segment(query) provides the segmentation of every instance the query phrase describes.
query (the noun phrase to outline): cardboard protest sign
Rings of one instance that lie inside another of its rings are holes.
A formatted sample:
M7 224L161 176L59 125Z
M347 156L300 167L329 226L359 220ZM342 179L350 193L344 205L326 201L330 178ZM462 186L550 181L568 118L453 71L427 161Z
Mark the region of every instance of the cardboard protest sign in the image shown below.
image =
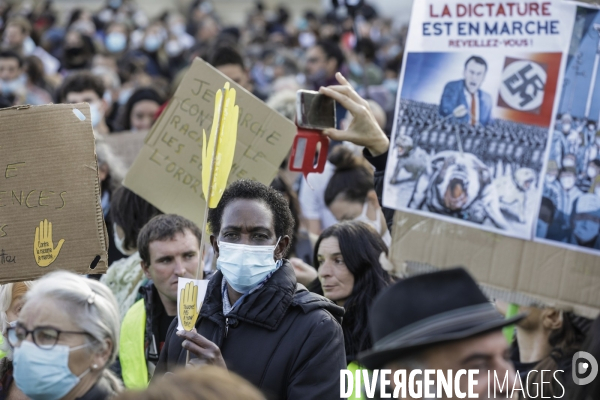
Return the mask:
M390 248L390 258L395 267L396 273L403 272L409 275L430 271L434 268L466 267L490 297L525 306L547 305L571 311L589 318L595 318L600 311L600 257L521 239L512 238L466 226L398 211L395 216L392 232L393 242Z
M596 8L577 7L575 23L571 36L571 44L567 62L560 101L555 113L556 119L549 151L546 172L535 235L540 241L600 255L600 94L600 76L598 72L600 56L600 11Z
M147 135L148 131L131 131L127 132L120 132L102 136L102 140L110 147L114 156L120 160L125 168L129 168L132 164L144 145L144 141Z
M88 104L21 106L0 110L0 156L2 160L0 195L0 283L33 279L57 269L64 269L83 274L105 272L107 267L107 244L102 210L100 204L100 191L93 133L90 120L90 113ZM89 268L96 258L100 259L93 270Z
M460 0L441 1L427 0L414 3L397 101L397 108L385 178L384 206L516 237L532 239L533 226L541 194L541 178L561 68L564 64L574 20L575 6L564 2L497 2L485 3Z
M227 81L237 92L236 103L239 107L238 131L235 151L229 183L241 179L253 179L268 185L275 176L280 165L289 152L296 132L294 124L268 107L261 101L198 57L192 64L166 109L147 136L143 147L124 180L123 184L165 213L177 213L201 225L205 206L202 190L202 154L203 130L209 135L213 119L215 94Z
M196 322L206 294L208 284L209 280L199 280L183 278L178 279L177 303L178 317L178 331L182 330L191 331L194 327Z

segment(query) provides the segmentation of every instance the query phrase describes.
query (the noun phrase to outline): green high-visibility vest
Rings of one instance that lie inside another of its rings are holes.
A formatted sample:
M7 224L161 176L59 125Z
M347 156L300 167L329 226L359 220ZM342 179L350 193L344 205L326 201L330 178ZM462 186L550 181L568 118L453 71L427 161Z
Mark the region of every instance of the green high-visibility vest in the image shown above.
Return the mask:
M0 351L0 359L2 359L6 357L7 355L5 351L1 350ZM0 348L4 343L4 336L0 334Z
M119 356L122 372L122 376L125 387L129 389L143 389L147 387L149 382L147 364L144 345L146 324L146 316L145 303L143 298L134 304L127 312L121 326L120 341L120 351Z
M360 378L361 386L358 387L354 386L353 391L351 395L348 399L362 399L362 375L361 376L361 380ZM347 369L351 372L353 377L355 376L355 371L359 370L362 374L362 370L363 368L355 361L354 361L349 364L348 363Z

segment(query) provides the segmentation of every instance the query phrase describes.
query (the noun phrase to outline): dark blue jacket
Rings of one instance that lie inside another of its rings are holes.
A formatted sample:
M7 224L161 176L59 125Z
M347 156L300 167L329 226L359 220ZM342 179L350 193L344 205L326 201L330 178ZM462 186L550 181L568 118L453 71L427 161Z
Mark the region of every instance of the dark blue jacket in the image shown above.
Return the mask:
M447 83L443 92L439 107L439 114L443 117L447 116L453 113L454 109L462 104L469 110L468 103L464 93L465 87L464 80L458 80ZM491 122L491 118L492 100L490 95L482 90L478 90L479 110L479 123L484 126ZM456 121L463 123L470 123L470 114L469 113L461 118L457 118Z
M218 270L211 279L196 328L199 334L210 340L219 347L228 369L240 375L256 386L270 399L286 400L335 399L340 397L340 370L346 368L346 361L343 335L340 323L344 310L326 298L310 292L305 288L297 285L294 271L289 261L285 260L283 264L261 288L243 297L241 302L224 318L221 285L222 273ZM174 334L177 324L176 318L171 325L153 379L184 365L186 360L186 352L181 346L183 340Z

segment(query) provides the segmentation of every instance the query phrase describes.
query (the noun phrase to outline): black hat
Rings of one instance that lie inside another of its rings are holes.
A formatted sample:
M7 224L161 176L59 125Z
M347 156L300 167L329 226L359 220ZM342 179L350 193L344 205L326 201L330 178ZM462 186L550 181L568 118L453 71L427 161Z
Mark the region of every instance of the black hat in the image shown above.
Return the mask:
M463 339L500 329L521 320L525 315L521 315L505 320L487 298L470 275L461 267L407 278L386 289L373 301L369 314L369 326L373 344L373 348L359 355L359 360L367 369L377 369L388 363L424 346L449 341Z

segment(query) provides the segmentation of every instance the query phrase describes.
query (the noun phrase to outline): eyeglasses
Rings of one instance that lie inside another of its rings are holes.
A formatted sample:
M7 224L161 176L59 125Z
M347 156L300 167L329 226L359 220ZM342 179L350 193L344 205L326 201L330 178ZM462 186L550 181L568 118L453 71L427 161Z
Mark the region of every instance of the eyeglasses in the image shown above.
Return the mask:
M50 327L37 327L32 330L28 330L22 326L19 325L15 327L9 327L7 330L7 338L10 345L18 348L31 332L32 335L33 343L40 348L49 350L53 348L57 343L61 334L63 333L72 334L80 334L89 335L89 333L81 331L63 331Z

